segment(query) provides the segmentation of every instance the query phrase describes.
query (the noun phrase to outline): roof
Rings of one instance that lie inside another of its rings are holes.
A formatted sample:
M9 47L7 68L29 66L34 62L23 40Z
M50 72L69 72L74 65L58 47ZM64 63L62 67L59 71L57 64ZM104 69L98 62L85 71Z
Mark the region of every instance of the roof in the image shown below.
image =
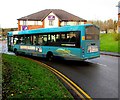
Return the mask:
M18 20L38 20L42 21L52 12L58 17L60 21L86 21L86 20L72 14L66 11L59 9L47 9L31 14L30 15L19 18Z

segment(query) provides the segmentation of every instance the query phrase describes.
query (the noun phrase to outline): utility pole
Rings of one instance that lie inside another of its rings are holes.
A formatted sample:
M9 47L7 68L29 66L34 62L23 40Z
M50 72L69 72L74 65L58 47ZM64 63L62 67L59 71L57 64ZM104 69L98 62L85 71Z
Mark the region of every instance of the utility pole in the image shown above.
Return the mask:
M117 28L119 34L120 32L120 1L119 1L117 6L115 7L118 7L118 19Z

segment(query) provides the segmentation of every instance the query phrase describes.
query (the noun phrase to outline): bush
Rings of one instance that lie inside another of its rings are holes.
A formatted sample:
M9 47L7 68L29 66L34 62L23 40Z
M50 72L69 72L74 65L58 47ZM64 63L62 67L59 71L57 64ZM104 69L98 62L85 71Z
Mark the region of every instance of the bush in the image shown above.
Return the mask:
M120 34L118 33L114 33L113 37L115 41L119 41L120 39Z

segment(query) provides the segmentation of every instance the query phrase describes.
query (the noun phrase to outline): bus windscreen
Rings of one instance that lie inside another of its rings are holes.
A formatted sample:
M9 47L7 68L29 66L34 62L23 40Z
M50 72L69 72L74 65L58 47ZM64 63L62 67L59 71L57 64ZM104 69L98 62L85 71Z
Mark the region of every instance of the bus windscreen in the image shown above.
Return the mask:
M93 26L87 26L86 29L85 40L99 40L99 36L100 30L98 27L91 25Z

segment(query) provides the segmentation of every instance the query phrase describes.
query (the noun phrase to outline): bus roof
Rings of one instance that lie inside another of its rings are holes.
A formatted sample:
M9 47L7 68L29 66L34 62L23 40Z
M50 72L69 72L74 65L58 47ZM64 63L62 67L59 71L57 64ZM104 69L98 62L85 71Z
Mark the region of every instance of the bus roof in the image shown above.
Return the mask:
M83 24L83 25L69 26L58 27L52 28L42 28L30 30L19 31L7 32L9 33L8 36L17 35L31 34L45 33L49 33L62 32L76 31L80 31L82 27L90 26L93 24Z

